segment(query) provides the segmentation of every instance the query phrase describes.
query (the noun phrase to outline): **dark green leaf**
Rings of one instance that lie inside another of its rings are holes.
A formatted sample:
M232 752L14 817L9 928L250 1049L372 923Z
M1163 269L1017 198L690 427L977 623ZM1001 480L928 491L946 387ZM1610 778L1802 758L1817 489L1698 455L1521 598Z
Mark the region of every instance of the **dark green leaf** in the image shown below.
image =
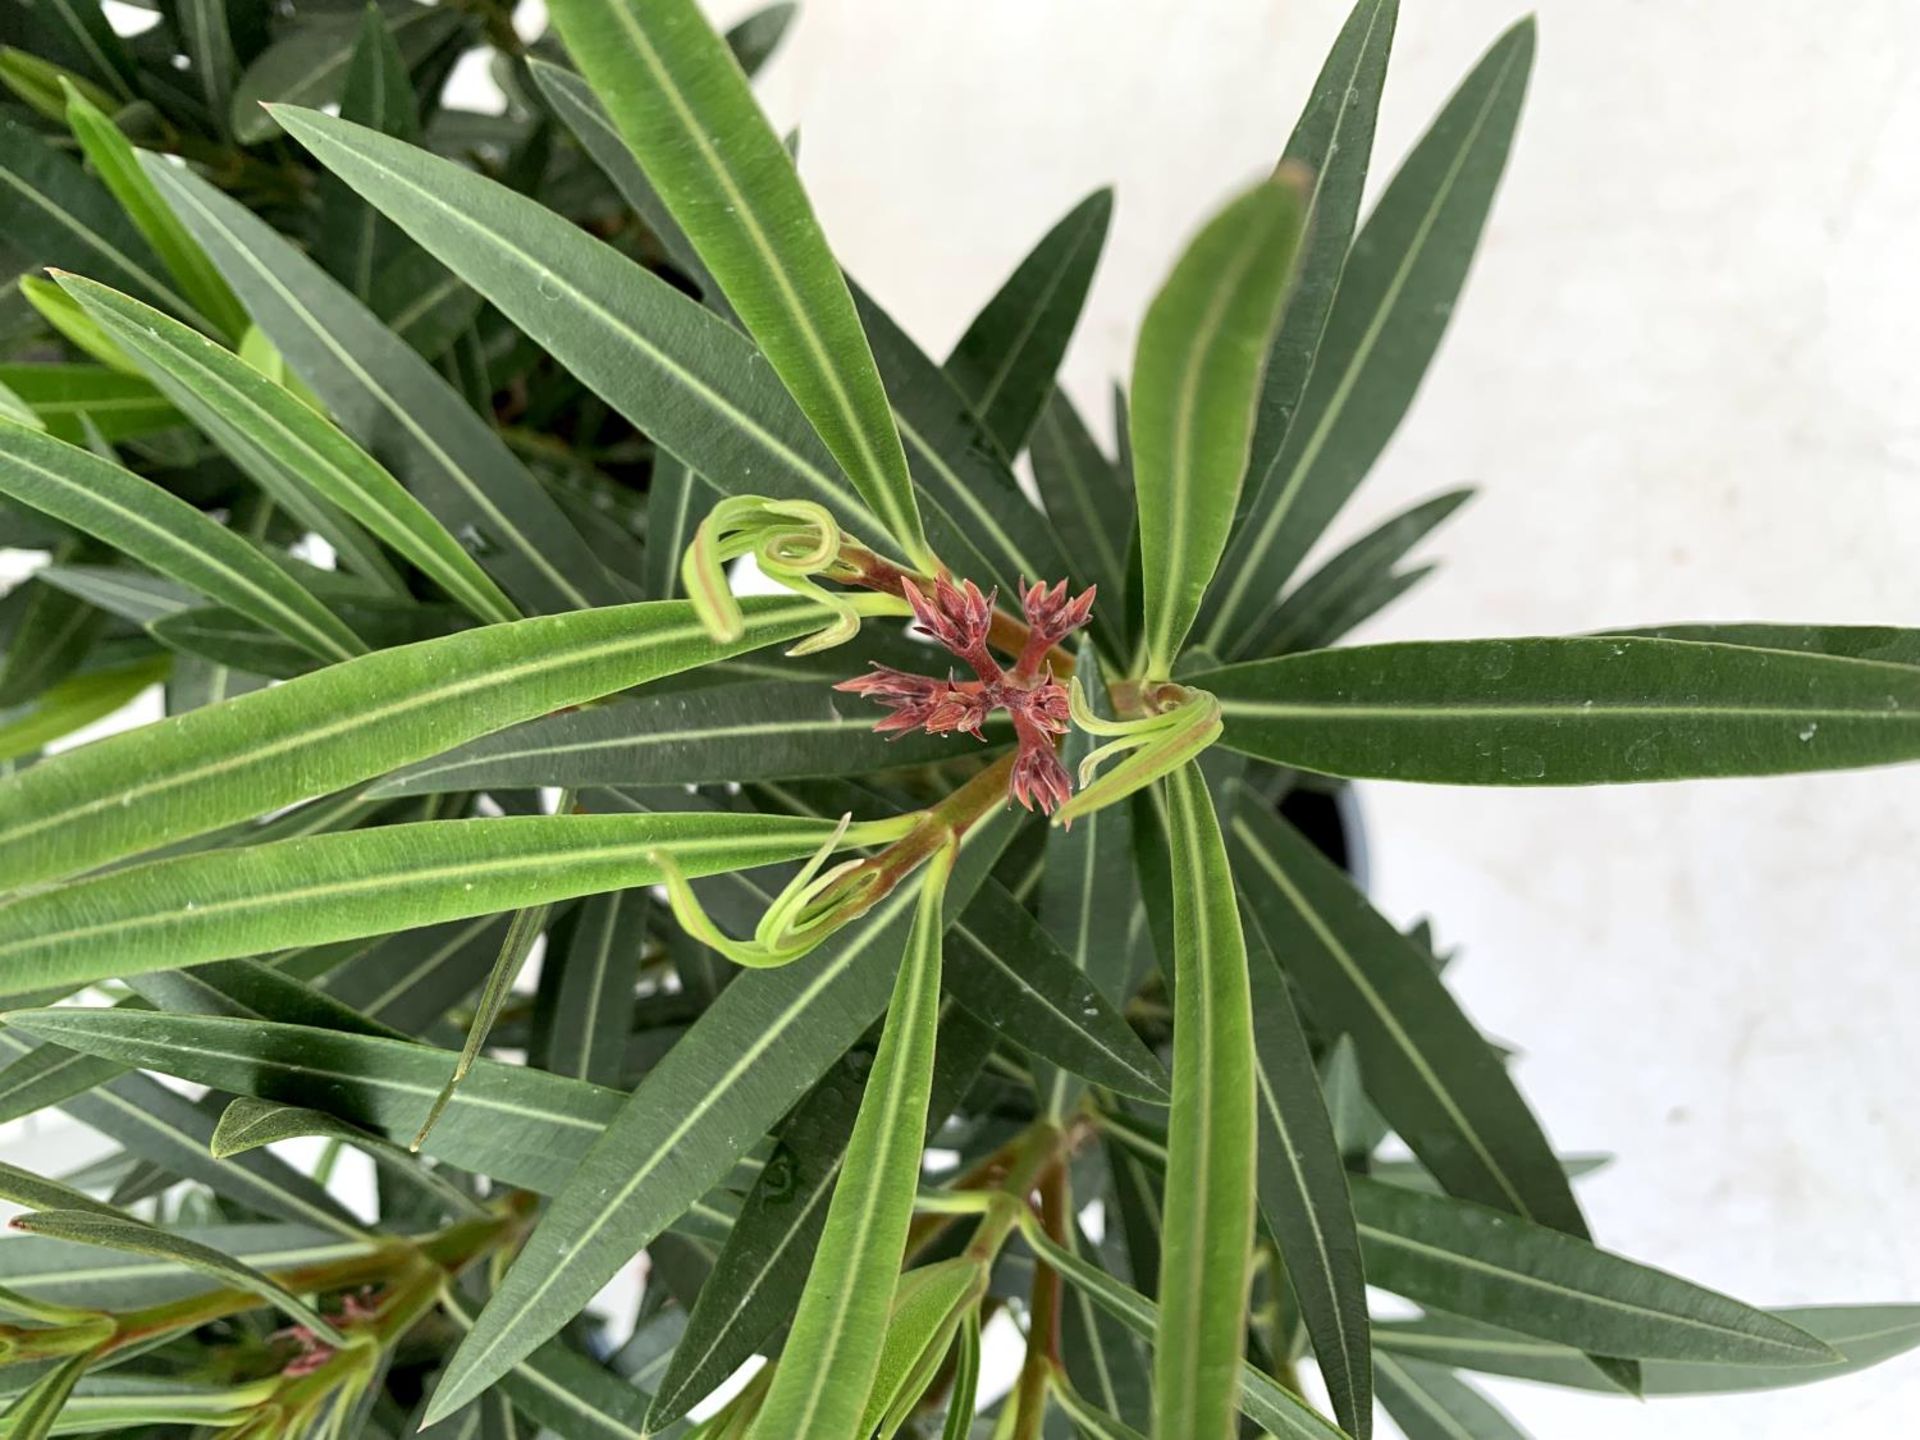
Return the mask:
M103 440L114 441L180 424L183 418L147 380L97 365L50 363L25 365L0 365L0 384L26 403L54 437L78 443L85 439L87 427L92 425Z
M1234 666L1185 678L1219 695L1225 720L1223 743L1264 760L1322 773L1451 784L1566 785L1791 773L1895 763L1920 757L1920 683L1911 667L1827 656L1681 641L1621 637L1422 642L1321 651Z
M1378 1360L1378 1382L1383 1403L1408 1440L1527 1440L1526 1436L1501 1409L1446 1368L1382 1354Z
M1533 57L1535 25L1529 17L1507 31L1459 87L1390 183L1352 246L1298 406L1267 456L1245 521L1221 568L1228 578L1203 634L1208 648L1238 658L1280 602L1285 582L1374 462L1407 411L1457 300L1505 164Z

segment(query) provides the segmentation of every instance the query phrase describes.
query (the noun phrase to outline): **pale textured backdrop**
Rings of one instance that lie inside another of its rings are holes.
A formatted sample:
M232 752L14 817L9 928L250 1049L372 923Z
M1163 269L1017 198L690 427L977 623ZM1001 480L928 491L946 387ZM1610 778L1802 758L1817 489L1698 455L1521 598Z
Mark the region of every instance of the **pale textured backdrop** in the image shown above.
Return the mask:
M1417 498L1468 480L1484 490L1431 544L1444 570L1368 634L1371 639L1549 632L1681 618L1920 622L1920 291L1913 260L1920 233L1920 8L1905 0L1813 7L1773 0L1550 4L1521 136L1473 278L1417 408L1341 527L1345 536ZM1523 793L1365 785L1379 903L1401 920L1426 911L1464 955L1451 974L1482 1024L1526 1049L1520 1075L1558 1143L1621 1156L1582 1190L1603 1243L1760 1302L1920 1299L1919 909L1920 769L1789 780ZM802 170L840 255L922 341L941 354L1030 242L1092 186L1117 186L1115 228L1066 375L1090 409L1126 366L1138 314L1182 238L1207 209L1275 159L1345 9L1340 0L812 0L761 87L778 121L800 127ZM1920 1407L1920 1359L1823 1387L1756 1398L1645 1405L1496 1384L1500 1399L1543 1440L1906 1436ZM1374 165L1378 182L1522 0L1405 0Z

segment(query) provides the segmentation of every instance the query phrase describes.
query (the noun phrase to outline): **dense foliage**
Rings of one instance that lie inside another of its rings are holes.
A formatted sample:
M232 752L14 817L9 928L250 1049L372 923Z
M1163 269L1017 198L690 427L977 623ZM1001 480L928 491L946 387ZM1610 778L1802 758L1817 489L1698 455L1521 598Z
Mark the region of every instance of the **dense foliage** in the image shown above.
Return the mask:
M1406 412L1460 292L1521 112L1533 25L1499 36L1360 219L1396 3L1358 0L1275 170L1201 225L1146 312L1111 456L1054 379L1106 235L1110 197L1093 194L1040 240L943 363L928 357L833 260L784 143L747 88L791 16L776 6L722 40L691 0L552 0L556 34L526 45L495 1L169 0L129 39L89 0L1 0L0 544L52 557L0 602L0 1120L57 1108L112 1142L105 1160L57 1177L23 1143L0 1174L20 1234L0 1243L0 1434L503 1435L859 1440L878 1435L1365 1439L1377 1399L1410 1437L1516 1436L1469 1371L1648 1397L1797 1385L1920 1344L1920 1305L1760 1310L1597 1247L1569 1182L1594 1162L1554 1153L1495 1047L1452 1000L1428 933L1396 930L1339 866L1339 785L1354 777L1504 786L1633 782L1875 765L1920 757L1920 643L1912 631L1779 625L1672 627L1579 637L1337 646L1428 571L1406 557L1466 496L1442 493L1299 572ZM476 48L490 51L505 114L450 108L447 75ZM167 717L81 746L57 744L160 684ZM1010 1318L1022 1359L997 1380L981 1332ZM347 1150L378 1176L364 1207L334 1177ZM1418 1318L1370 1317L1366 1285L1415 1301ZM587 1307L639 1255L639 1298Z

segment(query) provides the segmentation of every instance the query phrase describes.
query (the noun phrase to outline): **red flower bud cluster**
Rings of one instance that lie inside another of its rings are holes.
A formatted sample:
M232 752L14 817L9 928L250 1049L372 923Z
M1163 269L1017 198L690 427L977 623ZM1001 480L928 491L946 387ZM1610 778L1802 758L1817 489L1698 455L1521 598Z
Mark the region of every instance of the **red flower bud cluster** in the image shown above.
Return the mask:
M286 1378L295 1379L314 1373L335 1355L335 1349L306 1325L296 1324L274 1332L269 1340L292 1340L298 1352L282 1366L281 1373ZM341 1297L340 1322L349 1323L371 1319L380 1312L374 1290L369 1287L357 1293L349 1292Z
M870 673L838 684L835 689L867 696L893 712L875 726L878 732L898 735L919 729L934 734L964 733L980 738L984 722L997 709L1008 711L1019 747L1008 789L1025 808L1050 813L1069 797L1072 782L1056 753L1055 739L1070 728L1068 695L1045 662L1048 652L1088 619L1095 596L1094 587L1069 600L1064 579L1049 588L1043 581L1026 587L1021 597L1030 632L1015 667L1005 671L989 652L987 644L997 590L983 594L971 580L957 584L943 577L935 580L930 597L910 579L901 584L918 628L969 666L974 679L933 678L875 665Z

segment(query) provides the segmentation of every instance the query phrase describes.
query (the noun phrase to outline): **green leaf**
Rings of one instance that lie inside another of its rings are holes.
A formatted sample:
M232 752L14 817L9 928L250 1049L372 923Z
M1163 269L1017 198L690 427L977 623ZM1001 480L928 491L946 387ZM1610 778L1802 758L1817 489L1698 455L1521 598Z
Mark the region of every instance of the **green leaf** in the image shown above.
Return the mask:
M66 87L72 86L103 111L117 109L121 102L85 76L28 51L0 45L0 81L34 112L56 123L64 119L66 108Z
M361 641L323 605L247 540L161 487L85 450L37 431L0 421L0 492L51 515L326 658L347 658L366 650Z
M977 1017L1034 1054L1110 1090L1162 1104L1168 1097L1166 1072L1125 1021L1117 1007L1010 894L989 880L950 928L947 984L953 995Z
M367 947L317 978L317 987L363 1013L408 1033L419 1033L452 1011L458 1002L478 987L498 949L508 919L503 916L484 916L396 934Z
M42 1044L22 1049L0 1071L0 1124L51 1107L124 1073L124 1067L115 1062L82 1054L54 1044ZM13 1042L0 1043L0 1054L13 1054Z
M617 603L626 598L557 505L485 420L403 340L308 259L247 210L182 169L143 156L147 172L238 294L278 352L319 397L340 427L392 469L512 597L531 610L550 611Z
M566 714L549 716L448 752L382 780L374 794L392 796L534 786L656 786L834 776L940 761L956 755L953 736L911 735L897 738L874 733L874 715L858 711L821 683L757 681L624 699ZM1002 744L1008 737L1004 724L987 732Z
M1920 1346L1920 1307L1908 1305L1837 1305L1781 1308L1769 1313L1829 1345L1845 1357L1832 1365L1794 1364L1784 1366L1647 1361L1643 1367L1643 1393L1648 1396L1740 1393L1805 1385L1870 1367ZM1374 1335L1378 1348L1415 1359L1584 1390L1614 1392L1616 1385L1577 1349L1453 1316L1435 1313L1414 1320L1375 1322Z
M326 1317L267 1275L208 1245L108 1211L48 1210L14 1218L13 1228L46 1238L104 1247L130 1253L155 1256L210 1275L224 1284L260 1296L331 1344L347 1344L346 1338Z
M1273 954L1286 956L1286 967L1323 1031L1352 1038L1365 1076L1368 1096L1438 1179L1453 1192L1578 1235L1587 1233L1564 1173L1499 1057L1453 1000L1425 952L1370 906L1364 896L1293 828L1248 795L1231 823L1235 860L1245 900Z
M1151 1424L1152 1399L1148 1381L1150 1366L1141 1341L1110 1314L1096 1306L1083 1289L1075 1287L1063 1294L1061 1350L1067 1374L1084 1394L1108 1413L1136 1427ZM1068 1243L1076 1254L1096 1249L1083 1234L1069 1234ZM1108 1214L1116 1214L1117 1193L1108 1202ZM1119 1250L1117 1235L1109 1248Z
M575 1351L556 1338L532 1351L503 1376L499 1387L516 1409L551 1433L580 1440L649 1440L645 1421L647 1395ZM476 1318L473 1303L455 1290L444 1293L441 1305L463 1332L471 1330Z
M881 1333L882 1343L874 1380L857 1431L849 1432L865 1438L878 1430L882 1440L891 1440L933 1382L965 1314L972 1313L988 1287L988 1263L961 1257L912 1269L900 1275L893 1291L891 1310L875 1331Z
M1754 624L1685 624L1633 629L1608 630L1605 634L1732 645L1834 656L1892 664L1920 665L1920 630L1878 626Z
M78 306L69 296L50 280L28 275L19 278L19 292L52 330L87 357L121 373L139 374L138 367Z
M977 1406L981 1352L981 1327L978 1308L967 1312L963 1319L956 1344L956 1357L941 1440L968 1440Z
M1075 969L1087 977L1100 1004L1124 1005L1132 981L1132 956L1128 938L1133 915L1132 837L1127 809L1115 805L1086 815L1077 825L1047 829L1038 918ZM1064 1123L1084 1088L1068 1070L1057 1069L1035 1076L1047 1115L1057 1123ZM1113 718L1108 691L1091 644L1083 644L1075 667L1096 715ZM1072 773L1096 744L1091 734L1076 729L1067 739L1062 760Z
M345 787L512 723L820 628L829 612L807 601L748 599L746 634L733 646L711 642L688 602L656 602L513 622L371 655L61 755L0 783L0 870L16 886L59 877Z
M12 247L39 266L54 265L86 272L120 288L147 296L182 318L199 322L197 311L166 279L160 262L107 187L84 172L80 165L16 122L0 116L0 196L6 197L9 217L8 239Z
M44 1178L5 1162L0 1162L0 1198L30 1210L51 1210L82 1211L121 1218L122 1212L62 1183Z
M369 455L302 400L224 348L131 299L74 275L61 281L101 326L141 362L163 393L251 473L278 475L281 489L314 492L327 507L338 506L436 582L456 601L483 622L513 620L520 613L436 518Z
M181 416L148 381L98 365L50 363L0 366L0 383L29 408L51 435L73 442L83 441L90 425L103 440L115 441L181 424Z
M1408 1440L1528 1440L1525 1435L1500 1408L1444 1367L1382 1354L1378 1360L1378 1380L1382 1401Z
M1260 1129L1256 1188L1261 1212L1276 1239L1313 1348L1313 1354L1341 1425L1357 1440L1365 1440L1371 1431L1372 1397L1366 1279L1346 1182L1346 1173L1309 1048L1282 973L1259 930L1250 924L1245 934L1249 962Z
M1182 678L1219 696L1225 723L1223 743L1264 760L1328 774L1447 784L1568 785L1793 773L1895 763L1920 757L1920 679L1909 666L1694 642L1621 637L1404 643L1315 652L1232 666Z
M1353 1204L1365 1251L1369 1282L1420 1303L1604 1356L1771 1365L1834 1364L1837 1355L1826 1343L1767 1313L1595 1247L1582 1239L1467 1202L1355 1177L1352 1181Z
M358 6L340 12L308 16L286 30L248 66L236 85L231 106L231 126L235 139L244 145L258 144L280 133L274 119L263 106L270 102L319 106L340 100L362 25ZM417 5L404 0L391 0L380 7L401 54L409 66L421 62L469 22L459 7Z
M1286 299L1308 207L1300 175L1285 171L1242 195L1212 218L1189 245L1146 312L1136 350L1131 387L1131 430L1144 584L1145 646L1149 679L1168 679L1225 548L1246 467L1263 361Z
M833 836L832 824L802 818L692 812L655 815L566 815L425 822L307 837L160 860L20 897L0 908L0 964L11 978L30 986L77 983L272 951L294 945L321 944L546 903L615 888L664 883L659 854L668 853L689 877L804 858Z
M752 1433L768 1438L803 1435L824 1440L861 1440L873 1427L861 1424L879 1367L903 1251L921 1164L921 1137L928 1113L939 1007L944 894L955 856L950 846L927 862L877 1057L829 1206L822 1237L773 1381Z
M296 1105L323 1098L336 1118L403 1142L411 1138L452 1071L456 1055L430 1045L257 1020L74 1007L10 1013L0 1045L20 1046L15 1030L44 1037L73 1049L228 1091ZM622 1106L620 1093L528 1068L479 1059L421 1149L423 1153L506 1184L541 1191L558 1188ZM67 1105L79 1118L94 1124L85 1109L113 1087ZM273 1157L249 1153L226 1163L228 1168ZM214 1127L206 1116L206 1136L193 1144L203 1158Z
M541 983L553 985L554 1007L549 1022L551 1040L547 1068L570 1077L618 1088L625 1077L626 1047L633 1023L632 1004L639 976L650 898L645 889L627 889L596 895L584 902L550 938Z
M222 131L228 127L231 113L231 96L238 65L232 32L228 18L226 0L178 0L175 13L182 46L190 61L190 69L197 79L211 116Z
M686 464L666 452L657 453L649 482L647 502L647 542L643 558L645 569L642 589L648 599L672 598L679 586L679 568L701 519L721 497L721 493Z
M1069 574L1077 584L1098 583L1103 599L1094 623L1105 628L1107 607L1120 614L1127 575L1127 554L1132 506L1129 486L1118 468L1103 454L1065 393L1057 390L1042 410L1031 440L1030 456L1037 489L1068 560Z
M551 9L559 33L666 204L723 288L730 303L825 443L916 569L932 570L898 432L850 296L785 148L758 109L744 75L692 0L650 0L646 5L562 0Z
M127 565L62 564L57 560L35 572L36 577L47 584L66 591L103 610L143 627L154 620L196 607L200 602L195 594L181 586Z
M121 104L139 99L139 75L137 65L125 42L114 30L99 0L47 0L32 7L28 19L39 49L46 50L111 90Z
M10 638L0 669L0 709L10 709L31 700L79 669L99 638L108 616L63 588L26 580L26 605ZM55 559L71 559L85 553L84 542L62 546Z
M420 1162L403 1147L321 1111L248 1097L234 1099L221 1115L209 1146L214 1156L221 1159L282 1140L317 1136L359 1148L405 1185L426 1194L452 1216L485 1214L483 1208L462 1190Z
M0 763L28 756L84 727L117 712L166 675L168 666L163 659L77 675L48 688L30 711L0 724Z
M177 283L182 295L217 333L236 342L250 324L246 311L204 252L167 205L137 159L136 150L110 118L76 91L67 96L67 120L88 161Z
M68 1356L37 1380L0 1414L0 1426L9 1440L41 1440L54 1433L60 1414L67 1404L79 1379L98 1358L92 1350L84 1350Z
M943 366L1005 455L1018 455L1054 388L1054 379L1082 309L1112 216L1112 190L1100 189L1082 201L1048 232L973 320Z
M1096 1408L1083 1398L1062 1373L1055 1371L1052 1377L1051 1391L1060 1408L1087 1440L1146 1440L1141 1432L1114 1416Z
M836 934L801 961L776 969L751 971L733 981L644 1080L559 1193L449 1370L447 1410L483 1388L509 1364L563 1325L626 1260L725 1175L744 1148L766 1130L881 1013L890 988L892 956L903 950L918 885L908 882L875 908L862 925ZM996 816L970 829L947 899L953 910L962 910L1004 844L1011 827ZM742 876L730 880L763 906L773 897Z
M250 1210L351 1237L362 1233L354 1219L318 1185L269 1153L250 1154L228 1161L214 1161L208 1150L216 1117L183 1097L143 1075L123 1075L88 1092L61 1100L61 1108L85 1125L114 1140L132 1154L180 1178L196 1180ZM11 1028L0 1032L0 1053L23 1053L28 1046ZM143 1012L115 1009L84 1012L127 1020ZM83 1013L79 1010L36 1012L67 1017ZM184 1017L170 1017L178 1023L191 1023ZM65 1044L66 1036L48 1037ZM259 1022L231 1021L242 1026Z
M1030 1218L1022 1223L1022 1234L1037 1256L1134 1332L1158 1348L1162 1308L1091 1263L1054 1243ZM1345 1434L1294 1394L1245 1361L1239 1361L1237 1346L1234 1353L1239 1367L1236 1383L1239 1410L1278 1440L1346 1440Z
M403 265L409 245L381 215L343 182L332 176L321 176L321 223L319 256L330 272L359 299L376 306L376 280L383 267ZM339 114L345 119L410 142L417 142L419 128L416 102L404 59L379 10L371 7L364 11L340 101Z
M1253 1234L1256 1134L1254 1045L1245 950L1225 848L1201 772L1191 762L1167 778L1176 968L1172 1099L1169 1120L1169 1172L1182 1178L1166 1195L1159 1290L1166 1331L1156 1351L1154 1435L1160 1440L1219 1440L1234 1433Z
M1393 178L1359 234L1345 265L1296 410L1265 456L1247 516L1221 568L1228 578L1204 633L1208 649L1237 659L1280 601L1286 581L1377 458L1406 412L1450 318L1490 208L1516 126L1533 56L1536 27L1531 17L1508 29L1467 77Z
M1270 616L1255 640L1241 648L1247 653L1261 656L1321 648L1330 645L1377 608L1375 597L1389 592L1396 578L1392 569L1406 554L1474 494L1469 487L1439 495L1398 514L1346 547L1294 589Z

